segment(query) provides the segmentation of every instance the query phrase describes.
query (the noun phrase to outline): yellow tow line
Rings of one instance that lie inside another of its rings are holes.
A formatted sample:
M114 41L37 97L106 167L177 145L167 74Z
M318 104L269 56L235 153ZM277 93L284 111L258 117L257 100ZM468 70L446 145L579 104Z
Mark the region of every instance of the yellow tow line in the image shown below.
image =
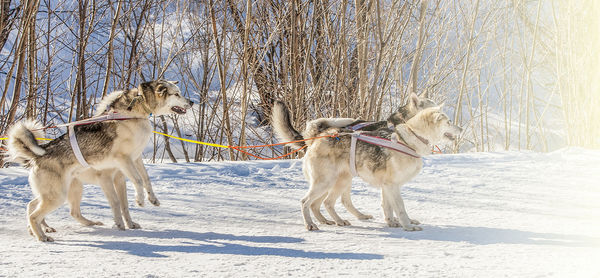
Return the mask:
M155 131L152 132L158 134L159 134L164 136L180 140L193 143L206 145L216 147L227 148L231 148L228 146L218 144L210 143L199 141L182 138L174 136L159 132ZM55 139L43 138L35 138L38 140L43 140L50 141ZM4 138L0 138L0 140L5 140L9 139L6 137L2 137Z
M226 148L230 148L230 146L227 146L218 144L210 143L199 141L182 138L174 136L159 132L155 131L152 132L157 134L183 141L199 144L211 146L215 147Z
M43 138L35 138L38 140L43 140L50 141L55 139ZM8 140L8 138L0 138L0 140Z

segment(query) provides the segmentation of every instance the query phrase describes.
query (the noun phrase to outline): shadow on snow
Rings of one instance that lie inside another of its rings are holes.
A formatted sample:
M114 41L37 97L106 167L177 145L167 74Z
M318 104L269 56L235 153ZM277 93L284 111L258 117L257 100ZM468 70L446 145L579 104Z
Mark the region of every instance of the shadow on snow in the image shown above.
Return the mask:
M156 239L185 239L193 241L200 241L201 243L195 242L183 241L176 245L168 245L150 244L142 242L120 241L99 241L83 242L74 244L64 243L59 243L62 244L80 246L87 246L111 250L117 250L124 251L132 255L143 257L169 257L163 252L195 253L218 254L244 255L249 256L276 256L298 258L331 259L360 260L366 260L383 259L382 255L367 253L342 253L307 251L289 248L275 247L251 246L238 243L234 243L231 241L241 241L251 243L262 243L275 244L298 243L305 241L300 238L276 236L260 236L223 234L210 232L206 233L200 233L188 231L175 230L155 231L147 231L137 230L127 234L124 236L133 237L144 237ZM90 234L102 234L95 231Z
M595 238L586 236L548 233L539 233L512 229L460 226L429 226L425 225L423 231L415 232L407 232L400 229L391 233L387 236L412 240L427 240L457 242L466 242L477 245L502 244L550 245L554 246L577 247L591 247L600 246L600 238ZM391 231L386 227L387 232Z

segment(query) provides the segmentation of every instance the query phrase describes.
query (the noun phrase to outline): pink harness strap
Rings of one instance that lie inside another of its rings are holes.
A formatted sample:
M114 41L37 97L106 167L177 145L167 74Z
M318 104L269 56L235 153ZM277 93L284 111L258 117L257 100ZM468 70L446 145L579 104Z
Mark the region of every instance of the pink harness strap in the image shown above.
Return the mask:
M406 145L397 141L393 141L388 139L375 136L372 136L359 133L352 133L351 136L350 159L350 171L353 176L358 176L356 168L356 160L355 156L356 150L356 141L359 140L375 145L391 149L395 151L400 152L412 157L417 158L422 158L413 149Z
M83 156L80 149L74 130L74 126L91 124L104 121L111 120L120 120L133 119L136 117L125 116L113 111L109 111L108 113L98 116L87 119L82 120L61 125L57 125L56 127L68 127L69 141L72 149L76 158L81 165L85 167L91 167L87 162Z

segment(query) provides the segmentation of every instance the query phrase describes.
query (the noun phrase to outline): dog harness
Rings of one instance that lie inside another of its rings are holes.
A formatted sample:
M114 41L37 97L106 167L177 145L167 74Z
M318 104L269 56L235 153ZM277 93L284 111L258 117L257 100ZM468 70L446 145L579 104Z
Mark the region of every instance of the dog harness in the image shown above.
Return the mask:
M364 122L353 125L352 125L345 127L353 131L357 131L369 126L378 122ZM390 129L394 129L394 125L388 122L388 126L386 126Z
M347 128L352 130L355 131L359 130L363 128L373 124L375 122L361 122L363 123L354 124L356 125L348 126Z
M83 125L92 124L98 122L110 120L121 120L132 119L135 117L125 116L113 111L110 111L105 114L87 119L66 124L55 126L60 127L68 126L69 141L72 149L76 158L80 164L86 168L90 166L84 158L79 146L74 129L75 126L79 125Z
M353 176L358 176L356 168L356 141L359 140L375 145L391 149L395 151L400 152L412 157L417 158L421 158L421 156L417 154L415 150L404 144L398 141L393 141L389 139L368 135L363 134L359 132L351 134L350 160L350 171Z

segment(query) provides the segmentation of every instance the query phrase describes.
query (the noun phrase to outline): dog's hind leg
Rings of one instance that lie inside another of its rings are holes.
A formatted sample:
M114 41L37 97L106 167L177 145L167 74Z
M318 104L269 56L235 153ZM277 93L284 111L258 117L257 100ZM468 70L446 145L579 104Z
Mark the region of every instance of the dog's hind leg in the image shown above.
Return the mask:
M41 196L37 197L38 201L37 206L29 213L28 211L28 222L34 237L43 242L50 242L54 241L53 238L46 236L41 227L41 223L44 219L46 215L55 210L65 201L63 195L57 194L51 194L55 196L61 196L58 198L53 198Z
M351 181L350 181L343 190L341 197L341 201L344 207L358 219L361 220L373 219L373 216L371 215L364 214L359 211L354 206L351 199Z
M103 171L99 178L99 183L101 187L104 192L112 211L115 224L115 227L120 230L124 230L125 226L121 212L121 205L117 196L113 182L113 177L112 172L108 171Z
M329 191L327 197L324 202L324 206L329 214L334 220L338 226L346 226L351 225L349 221L343 219L339 216L335 210L335 204L337 200L342 193L348 183L351 182L351 176L342 174L338 178L335 184Z
M142 227L140 225L132 221L129 210L128 206L128 202L126 188L126 183L125 176L118 170L114 177L114 188L117 195L119 199L120 207L124 220L128 228L133 229L138 229Z
M314 201L310 206L313 213L313 214L318 221L323 224L331 225L335 224L335 222L327 219L324 217L320 210L321 204L322 206L323 201L327 196L327 194L323 194L320 198Z
M56 230L48 225L44 218L40 224L43 230L47 233L51 233L56 232ZM28 203L27 210L27 215L31 214L29 212L33 211L37 205L38 204L38 200L37 198ZM31 236L32 234L33 236L33 232L30 225L28 225L28 230Z
M151 204L155 206L159 206L160 204L159 200L156 197L153 191L152 185L148 174L144 166L141 156L134 162L135 166L143 181L143 186L146 191L148 195L147 197Z
M322 178L319 179L311 178L310 182L311 184L309 191L301 201L301 207L305 224L307 230L318 230L317 226L312 220L310 214L310 208L313 203L324 195L326 195L329 188L330 182Z
M80 207L82 196L83 191L83 187L82 182L77 179L73 179L69 188L67 197L70 208L70 215L80 223L85 226L99 225L103 225L103 223L96 221L92 221L82 216Z

